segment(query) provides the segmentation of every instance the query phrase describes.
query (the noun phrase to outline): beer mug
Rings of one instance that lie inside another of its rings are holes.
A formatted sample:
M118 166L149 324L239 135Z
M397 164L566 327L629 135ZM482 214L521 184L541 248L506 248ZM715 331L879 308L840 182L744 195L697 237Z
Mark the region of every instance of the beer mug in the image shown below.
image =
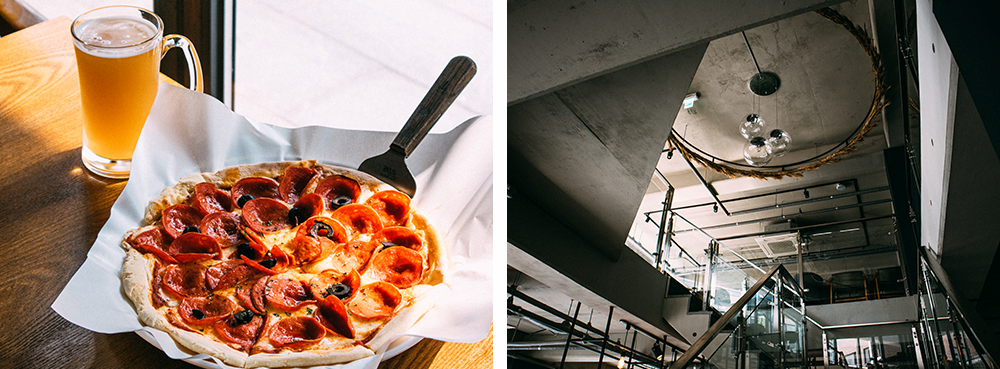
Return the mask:
M82 157L85 167L99 175L110 178L129 178L132 155L142 128L148 116L158 90L160 59L167 50L177 47L183 51L189 70L189 89L202 92L202 73L196 52L188 39L179 35L163 35L163 21L155 14L145 9L128 6L111 6L96 9L83 14L74 20L71 27L77 62L84 119Z

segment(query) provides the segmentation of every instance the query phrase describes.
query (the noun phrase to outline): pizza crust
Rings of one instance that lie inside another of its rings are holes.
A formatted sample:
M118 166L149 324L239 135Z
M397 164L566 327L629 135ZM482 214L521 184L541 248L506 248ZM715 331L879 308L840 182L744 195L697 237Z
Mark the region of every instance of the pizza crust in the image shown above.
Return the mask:
M415 287L413 304L404 308L376 333L374 337L368 342L368 346L376 352L382 351L383 345L390 344L397 338L408 330L425 314L433 307L435 302L441 297L446 289L444 285L430 286L419 285Z
M151 287L150 282L152 275L154 261L146 257L134 249L130 249L122 269L122 278L126 293L135 305L140 322L147 326L167 332L182 346L200 353L205 353L218 358L230 365L243 368L248 355L200 335L180 329L171 324L151 303L150 299Z
M147 204L142 222L138 228L128 231L124 237L122 245L128 252L122 268L122 281L126 294L133 303L140 321L145 325L168 333L179 345L199 353L205 353L220 359L229 365L249 368L327 365L332 362L344 363L371 356L408 330L428 311L434 306L434 302L448 289L443 282L444 268L447 260L435 230L424 217L411 207L411 224L419 231L423 232L427 250L428 271L421 284L412 289L413 300L399 311L369 339L366 346L356 346L346 350L288 352L276 354L257 353L252 355L237 350L203 335L181 329L173 325L163 313L167 308L156 309L151 302L154 255L144 255L131 247L124 241L150 228L160 217L162 210L171 205L183 203L191 194L198 183L211 182L221 187L229 187L241 178L259 176L275 178L282 174L288 166L322 167L325 172L344 175L356 179L363 189L372 193L393 188L365 173L350 169L320 164L309 161L266 163L236 166L213 173L202 173L185 176L174 185L163 189L158 196Z

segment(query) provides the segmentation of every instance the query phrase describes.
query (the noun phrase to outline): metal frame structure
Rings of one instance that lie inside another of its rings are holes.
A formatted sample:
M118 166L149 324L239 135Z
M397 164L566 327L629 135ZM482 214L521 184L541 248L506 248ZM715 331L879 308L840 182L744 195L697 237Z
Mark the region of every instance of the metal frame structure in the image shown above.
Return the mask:
M515 315L526 319L555 333L568 335L564 342L542 342L523 345L508 343L507 356L521 360L532 361L513 352L521 350L563 347L562 359L558 365L546 365L545 363L533 362L534 364L551 368L562 368L566 361L569 350L573 347L599 353L599 365L603 364L605 357L628 357L627 361L632 368L663 369L666 360L659 360L634 349L635 334L641 333L653 339L664 347L668 347L675 352L684 350L653 334L644 330L625 320L619 320L626 325L626 332L636 331L632 337L632 346L610 341L610 331L614 314L614 306L609 306L609 318L603 331L577 319L581 305L578 301L574 316L570 316L526 295L515 287L507 287L508 296L507 309L509 315ZM554 322L515 304L514 298L554 315L564 322Z

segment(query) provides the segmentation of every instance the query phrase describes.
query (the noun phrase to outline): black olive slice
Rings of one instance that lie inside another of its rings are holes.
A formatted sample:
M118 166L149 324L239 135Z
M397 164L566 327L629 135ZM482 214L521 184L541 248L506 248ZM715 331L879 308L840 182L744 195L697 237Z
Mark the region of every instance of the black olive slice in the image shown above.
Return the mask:
M241 208L249 201L255 199L255 196L254 196L250 194L245 194L241 196L240 196L237 201L237 205Z
M235 323L233 326L245 324L250 322L254 316L253 311L249 310L243 310L234 314L232 322Z
M324 237L330 238L334 232L332 227L324 222L316 221L312 226L309 231L310 235L315 238Z
M341 195L342 196L338 196L331 201L331 206L334 210L346 205L353 203L351 198L347 196Z
M266 268L270 269L276 266L277 260L272 258L273 259L269 259L259 262L259 266L260 265Z
M396 246L400 246L392 242L381 242L381 245L383 249Z
M184 229L183 233L200 233L199 227L191 225L193 226L188 226Z
M308 219L309 215L306 209L296 207L292 207L289 211L288 216L289 221L294 226L299 224L303 222Z
M205 317L205 315L201 310L197 309L192 309L191 314L191 316L195 318L196 319L204 319Z
M325 294L327 296L333 295L339 298L339 299L343 299L349 296L351 292L351 288L348 284L342 283L337 283L330 286L326 289Z
M251 247L248 243L242 243L237 246L236 257L238 257L241 255L245 256L249 259L255 259L257 255L256 250Z

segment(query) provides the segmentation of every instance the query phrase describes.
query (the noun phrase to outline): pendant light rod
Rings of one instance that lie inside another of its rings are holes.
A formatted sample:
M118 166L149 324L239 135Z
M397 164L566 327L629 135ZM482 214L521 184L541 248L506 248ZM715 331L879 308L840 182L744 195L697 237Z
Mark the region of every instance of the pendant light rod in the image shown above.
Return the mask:
M743 36L746 45L748 49L753 60L753 61L759 75L761 71L758 64L754 54L744 31L740 31Z

